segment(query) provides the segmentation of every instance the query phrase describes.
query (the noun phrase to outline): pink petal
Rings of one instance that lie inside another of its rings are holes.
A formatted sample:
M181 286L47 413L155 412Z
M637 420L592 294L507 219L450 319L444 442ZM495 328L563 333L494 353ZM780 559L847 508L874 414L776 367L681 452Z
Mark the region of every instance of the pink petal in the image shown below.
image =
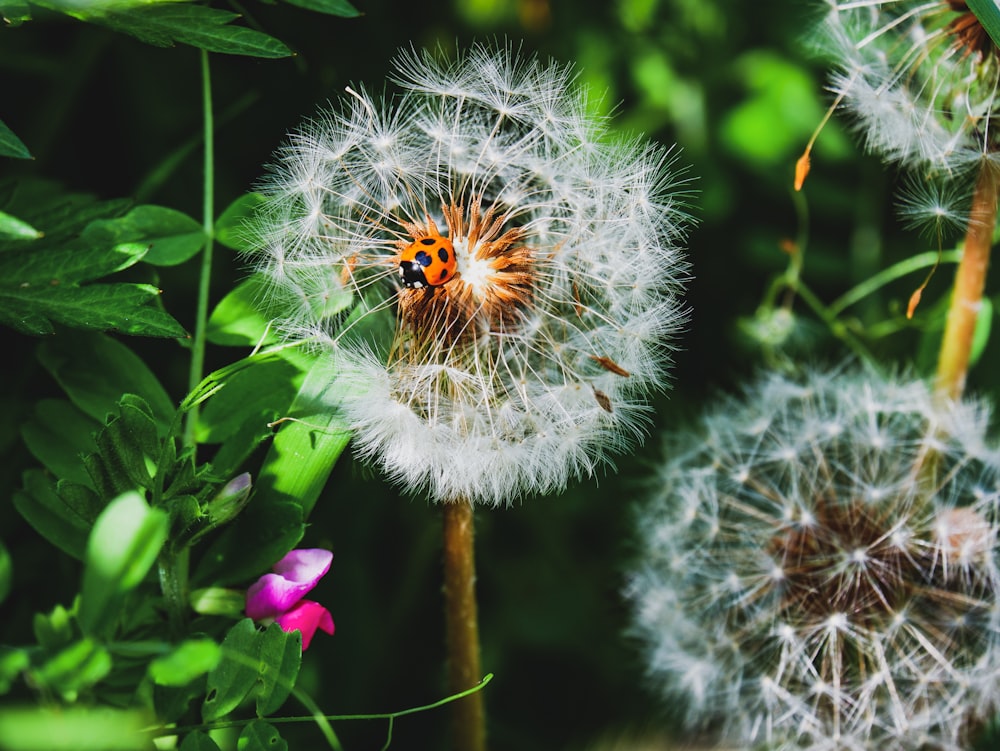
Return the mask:
M265 575L247 589L245 613L255 620L276 617L293 606L307 593L314 588L319 579L329 571L333 555L331 551L320 549L304 549L291 551L272 567L275 573Z
M334 623L330 612L316 601L302 600L293 609L277 617L275 622L286 632L300 631L302 635L302 646L303 652L307 649L317 629L321 630L330 635L334 634Z

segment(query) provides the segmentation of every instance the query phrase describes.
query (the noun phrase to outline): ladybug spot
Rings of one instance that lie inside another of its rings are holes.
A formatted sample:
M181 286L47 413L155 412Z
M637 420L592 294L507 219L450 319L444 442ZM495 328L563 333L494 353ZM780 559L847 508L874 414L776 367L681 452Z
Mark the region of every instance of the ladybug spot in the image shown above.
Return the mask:
M449 254L448 249L442 246L438 250L437 254L440 260L446 264L449 259Z
M448 270L446 269L442 269L439 276L439 283L443 283L445 280L448 274Z
M429 254L422 250L415 253L414 261L424 267L430 266L433 260Z
M433 238L427 237L420 240L419 242L424 245L429 245L427 246L434 245L437 241Z

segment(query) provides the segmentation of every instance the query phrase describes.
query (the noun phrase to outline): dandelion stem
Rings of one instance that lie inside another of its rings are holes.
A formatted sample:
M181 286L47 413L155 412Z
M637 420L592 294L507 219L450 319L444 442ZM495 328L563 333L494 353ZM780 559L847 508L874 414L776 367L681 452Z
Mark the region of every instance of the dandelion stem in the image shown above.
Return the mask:
M936 383L936 393L939 400L955 399L961 396L965 386L978 315L981 308L997 210L999 182L995 169L985 163L979 174L973 196L963 254L958 267L939 356Z
M482 677L481 673L475 579L473 504L465 501L443 504L443 543L445 630L448 665L448 690L453 693L461 692L478 684ZM457 751L485 751L485 716L481 692L475 692L453 703L453 748Z

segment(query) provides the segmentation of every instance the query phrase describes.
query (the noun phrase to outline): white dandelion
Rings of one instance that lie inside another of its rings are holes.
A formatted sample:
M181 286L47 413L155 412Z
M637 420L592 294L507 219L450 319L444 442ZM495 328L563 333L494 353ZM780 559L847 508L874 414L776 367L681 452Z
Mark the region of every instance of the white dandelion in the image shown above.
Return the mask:
M989 410L969 402L939 403L925 384L840 369L832 372L811 371L798 380L771 374L748 388L743 399L729 399L704 416L698 432L672 436L651 497L638 512L639 562L626 591L633 609L634 633L644 645L649 679L674 704L680 699L690 724L717 728L734 745L783 751L882 748L951 751L963 750L1000 704L1000 572L997 561L1000 454L984 440Z
M522 57L513 48L476 46L449 62L434 54L408 52L396 59L398 95L384 99L350 89L340 102L292 135L262 187L268 201L255 226L258 267L271 282L275 296L294 301L291 312L278 324L288 336L317 342L333 355L346 398L339 405L353 425L356 449L411 492L424 491L433 501L508 505L523 495L559 491L573 478L589 475L644 434L650 392L666 387L670 352L688 314L680 296L689 270L680 247L689 221L673 151L641 140L616 138L592 112L569 67ZM369 312L396 311L392 343L382 349L357 336L358 318L344 325L343 312L351 300L364 300Z
M890 161L947 175L977 167L986 159L999 166L996 153L998 144L996 99L1000 78L1000 63L996 46L963 0L827 0L828 12L820 30L820 47L832 57L838 69L833 77L832 89L856 118L858 128L870 149Z

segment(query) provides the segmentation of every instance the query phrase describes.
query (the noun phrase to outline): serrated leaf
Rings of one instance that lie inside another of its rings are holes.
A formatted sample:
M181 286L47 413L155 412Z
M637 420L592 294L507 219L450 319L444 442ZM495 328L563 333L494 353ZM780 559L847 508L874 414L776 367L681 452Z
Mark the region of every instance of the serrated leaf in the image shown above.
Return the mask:
M180 643L168 654L153 660L148 667L148 675L158 685L179 687L183 686L215 668L221 659L222 652L218 644L209 639L193 639Z
M43 236L43 233L36 229L31 225L20 219L5 212L0 212L0 236L4 236L9 238L23 240L34 240Z
M351 18L360 16L362 14L346 0L285 0L287 3L310 10L336 16Z
M217 241L228 248L241 251L249 251L253 249L248 240L246 223L266 201L265 197L259 193L249 193L239 197L229 205L217 219L214 230L214 236Z
M29 159L33 158L29 151L25 145L1 119L0 122L0 156L7 156L16 158ZM0 10L5 18L9 12L13 11L12 15L22 15L27 12L26 6L19 9L16 7L12 8L6 4Z
M85 196L62 195L43 185L31 184L23 190L18 185L4 210L44 235L34 240L0 234L0 321L26 334L39 335L52 334L55 323L77 328L114 329L128 334L168 337L186 337L183 328L158 305L160 291L151 285L102 283L94 281L134 265L146 255L153 238L131 237L129 241L117 242L100 231L101 223L121 219L130 203L126 201L97 202Z
M265 631L259 631L247 617L232 627L222 643L222 659L217 667L209 674L207 682L207 696L202 708L203 721L209 722L226 716L248 698L255 700L258 716L276 711L286 699L294 686L301 662L301 636L300 632L286 633L276 624L271 624Z
M149 488L157 470L156 463L159 457L160 442L157 435L156 425L146 412L122 401L119 416L112 418L96 437L98 452L86 458L85 465L93 485L101 496L108 498L133 490Z
M144 261L153 265L168 266L179 264L194 256L204 245L206 237L201 225L186 214L169 208L152 205L140 205L118 218L93 221L87 227L82 238L85 242L101 246L120 246L124 244L138 242L146 246L148 250L143 257Z
M84 571L79 610L79 622L84 633L100 636L108 636L120 615L119 610L125 595L140 583L153 565L167 538L168 520L166 513L159 509L150 508L146 502L138 493L130 492L122 495L112 501L102 513L95 524L87 542Z
M151 305L159 296L160 290L150 285L142 284L102 284L83 287L23 288L17 291L10 289L0 291L0 321L20 332L29 335L49 335L55 332L53 323L76 328L117 332L129 335L165 338L183 338L188 335L181 325L166 312Z
M23 490L14 492L13 502L16 509L27 522L43 537L51 544L78 560L83 558L87 538L91 525L65 504L57 493L53 480L40 470L29 470L23 474Z
M136 394L148 404L161 435L165 434L174 417L175 405L154 374L136 354L124 344L103 334L88 332L74 332L72 336L58 336L40 343L37 354L39 360L77 407L103 425L108 415L117 413L117 406L123 394Z
M167 47L180 42L212 52L268 58L279 58L291 55L291 50L282 42L266 34L244 27L227 25L239 15L199 5L176 3L137 6L126 10L105 12L85 19L131 35L150 45Z
M255 720L243 728L237 741L237 751L287 751L289 745L280 735L277 729L271 724L261 720Z

